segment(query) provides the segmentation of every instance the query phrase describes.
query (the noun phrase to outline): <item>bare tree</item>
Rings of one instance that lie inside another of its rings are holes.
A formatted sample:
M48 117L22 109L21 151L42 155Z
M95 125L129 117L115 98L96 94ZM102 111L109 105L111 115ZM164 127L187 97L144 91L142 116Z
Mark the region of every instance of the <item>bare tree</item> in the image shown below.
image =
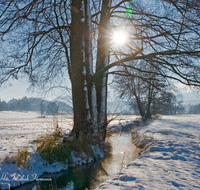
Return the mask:
M183 1L167 0L137 1L123 0L70 0L0 0L0 30L1 44L0 85L7 81L12 77L17 78L28 74L31 85L43 87L48 84L53 85L55 82L63 85L69 76L71 81L74 117L74 126L72 132L72 136L76 139L83 137L87 139L91 137L94 141L98 138L105 140L107 121L106 107L107 95L107 76L110 74L119 74L117 70L108 71L115 66L129 68L145 73L152 73L155 75L171 78L188 85L200 86L200 68L198 64L200 53L199 42L200 44L200 17L198 0L187 0ZM129 36L129 41L123 49L111 43L112 32L123 25ZM138 68L137 62L130 66L127 62L137 60L143 60L154 68L154 72ZM132 6L131 16L126 19L126 7ZM120 74L128 75L126 72Z
M140 65L140 69L150 70L153 73L142 73L136 70L129 69L123 70L120 72L125 72L130 75L128 76L116 76L114 80L115 82L115 88L116 94L117 92L120 97L126 97L135 110L138 111L144 121L146 121L151 118L152 115L159 114L163 113L164 110L169 108L171 105L172 98L174 97L172 90L173 89L165 79L165 78L153 74L154 70L153 68L149 67L150 66L143 61L139 61L138 64Z

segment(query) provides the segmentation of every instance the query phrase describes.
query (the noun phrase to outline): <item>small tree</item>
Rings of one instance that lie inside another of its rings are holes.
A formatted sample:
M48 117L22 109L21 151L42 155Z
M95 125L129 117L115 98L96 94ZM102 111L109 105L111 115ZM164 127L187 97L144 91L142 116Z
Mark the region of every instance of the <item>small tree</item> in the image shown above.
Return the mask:
M47 107L48 111L47 109L47 113L49 113L53 115L59 114L58 113L58 107L56 103L57 102L49 102L48 106Z
M25 111L26 112L31 111L31 106L30 102L29 102L27 97L26 96L24 97L23 98L18 100L17 103L17 109L19 109L21 111Z
M41 117L45 112L46 108L46 107L43 103L43 101L41 101L40 108Z

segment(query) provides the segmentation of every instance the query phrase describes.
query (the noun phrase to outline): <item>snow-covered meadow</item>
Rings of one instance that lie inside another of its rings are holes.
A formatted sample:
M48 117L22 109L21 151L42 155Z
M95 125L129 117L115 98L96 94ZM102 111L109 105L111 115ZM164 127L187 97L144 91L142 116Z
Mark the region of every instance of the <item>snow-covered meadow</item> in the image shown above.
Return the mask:
M27 148L29 152L35 152L35 145L34 141L36 140L38 136L45 135L46 133L53 132L54 128L57 123L62 129L65 133L69 133L71 130L73 125L73 121L72 116L68 115L58 115L54 117L50 116L41 117L38 113L34 112L18 112L6 111L2 111L0 114L0 162L8 155L16 153L18 149L22 149L23 147ZM110 122L109 126L118 125L119 123L123 123L129 120L134 120L137 116L122 116ZM109 117L110 119L113 117Z
M0 161L10 154L12 154L16 153L18 149L22 149L23 147L27 148L29 152L34 152L35 150L35 145L34 141L36 140L38 136L43 135L54 130L54 127L57 121L58 121L60 127L66 132L71 130L72 126L73 123L72 118L65 116L56 116L55 118L52 116L41 117L40 115L34 112L20 112L2 111L4 112L0 112Z
M154 144L144 153L138 159L127 165L118 173L113 176L114 177L100 185L97 189L125 189L123 190L133 189L200 189L200 115L179 115L175 116L162 116L162 119L155 120L148 125L141 128L139 132L154 139ZM58 163L51 165L46 164L38 157L34 155L35 151L35 144L34 140L40 135L44 135L49 131L53 131L56 121L65 132L69 132L72 128L73 122L69 116L58 116L55 118L48 116L41 118L39 114L31 112L26 113L14 112L0 112L0 182L0 189L8 189L11 187L18 186L32 180L40 180L39 177L45 172L57 172L67 168L67 166L63 166ZM27 170L23 168L19 168L14 164L8 164L3 161L5 157L16 153L18 149L23 149L21 148L26 147L32 155L31 164L31 168ZM130 120L134 120L137 116L121 117L112 121L109 126L116 125L120 122L122 123Z
M38 114L34 112L26 112L28 113L20 112L4 111L0 113L0 189L7 189L35 180L39 180L39 176L46 172L52 173L67 169L69 167L56 163L50 165L46 163L35 154L36 152L35 140L36 140L38 136L44 135L50 132L53 132L55 127L57 123L62 129L65 133L69 133L72 129L73 123L72 117L70 115L66 115L48 116L42 117ZM18 168L16 164L8 163L4 161L7 156L10 157L17 155L18 149L21 150L26 147L31 156L31 167L27 170L23 168ZM112 120L109 126L116 125L120 122L124 122L131 119L135 119L135 115L130 117L118 117L118 119Z
M38 136L44 135L50 132L53 132L56 124L58 121L59 126L62 127L63 131L67 133L71 130L73 122L69 116L55 116L57 117L50 116L42 117L38 114L34 112L28 112L26 113L22 112L18 112L4 111L0 113L0 189L9 189L16 186L26 183L30 181L37 180L39 176L46 172L50 172L59 171L66 168L62 167L58 164L52 166L48 165L44 165L44 162L35 155L36 150L35 141ZM17 154L18 150L21 150L25 147L31 155L31 167L28 172L26 169L17 167L17 165L12 163L8 163L4 161L6 157L11 157L11 158Z
M188 189L200 189L200 115L178 115L176 116L162 116L162 119L154 121L148 125L141 128L140 133L153 137L155 143L139 158L129 164L121 171L115 175L109 180L100 185L97 189L117 190L118 189L122 190L141 189Z

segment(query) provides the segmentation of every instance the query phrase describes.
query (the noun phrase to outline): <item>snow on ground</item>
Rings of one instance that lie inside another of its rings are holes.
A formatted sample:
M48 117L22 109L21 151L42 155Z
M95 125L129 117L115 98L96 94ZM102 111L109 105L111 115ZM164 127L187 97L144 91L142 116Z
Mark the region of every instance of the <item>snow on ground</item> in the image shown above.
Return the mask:
M178 115L176 116L162 116L162 119L154 121L150 124L141 128L140 132L154 138L155 142L142 156L126 166L122 171L115 175L109 180L100 185L96 190L104 189L108 190L119 189L121 190L142 189L200 189L200 115Z
M57 172L67 168L69 166L60 165L59 163L55 163L51 165L43 162L45 161L37 156L35 146L35 141L37 137L53 131L58 121L59 126L67 133L71 131L73 124L72 117L67 116L63 115L52 117L54 116L48 116L42 117L38 114L34 112L22 113L24 112L18 112L4 111L0 113L0 189L7 189L35 180L40 180L39 176L46 172L52 173ZM18 149L22 150L25 146L31 155L30 166L28 170L22 168L18 168L16 164L7 163L3 160L8 156L10 157L16 155ZM128 119L133 119L136 117L118 117L118 119L111 122L109 126L123 122ZM99 155L98 147L94 146L93 148L95 153ZM74 158L74 162L78 161Z
M63 166L57 163L53 164L54 165L45 164L43 160L38 157L35 153L35 141L38 136L44 135L50 132L54 131L54 127L58 121L59 126L62 127L63 131L67 133L67 132L71 131L73 123L72 118L64 116L58 116L54 117L52 116L40 117L40 115L36 113L32 112L25 113L21 112L11 112L4 111L0 113L0 189L8 189L34 180L38 180L39 176L46 172L58 172L63 169L67 169L67 166ZM30 160L31 166L28 171L22 167L18 168L16 164L6 163L4 160L6 156L15 156L19 148L21 151L25 146L29 152L32 156Z
M72 119L68 118L65 116L56 116L55 118L52 116L40 117L40 115L34 112L27 112L29 113L20 112L2 111L4 112L0 112L0 161L1 161L8 155L16 153L18 149L22 149L23 147L27 147L29 152L34 152L35 150L35 143L32 141L36 140L38 136L43 135L49 132L54 130L54 123L56 123L56 118L58 121L58 123L61 128L66 132L71 130L73 122Z
M52 117L54 116L49 116L41 117L38 113L34 112L28 112L26 113L22 112L2 111L0 114L0 162L8 155L16 153L18 149L22 149L23 147L27 147L29 152L35 152L35 144L33 141L37 139L38 136L43 135L54 130L54 126L58 120L59 127L61 127L65 133L69 132L72 129L73 123L72 117L67 116L63 115ZM123 122L127 120L131 120L135 119L135 116L122 116L110 122L109 126L117 125L119 122ZM109 117L110 120L113 117Z
M152 147L145 152L141 157L128 165L111 179L100 185L97 189L126 189L124 190L133 189L200 189L200 115L180 115L176 116L163 116L162 119L154 121L148 125L141 128L140 133L143 133L154 138L155 142ZM63 169L67 169L67 166L63 166L57 163L50 165L46 163L34 154L35 150L35 145L33 142L39 135L43 135L47 133L47 131L53 131L56 118L49 116L45 118L40 118L38 114L29 112L30 113L10 112L0 112L0 189L7 189L34 180L40 180L39 177L43 172L58 172ZM23 168L19 168L14 164L7 164L2 161L6 156L17 152L17 149L22 149L25 145L32 154L31 163L31 167L27 170ZM71 118L67 118L62 116L61 118L57 117L59 125L66 132L70 131L73 123ZM129 120L134 120L136 116L133 116L124 118L122 117L111 122L110 126L119 122L123 122Z

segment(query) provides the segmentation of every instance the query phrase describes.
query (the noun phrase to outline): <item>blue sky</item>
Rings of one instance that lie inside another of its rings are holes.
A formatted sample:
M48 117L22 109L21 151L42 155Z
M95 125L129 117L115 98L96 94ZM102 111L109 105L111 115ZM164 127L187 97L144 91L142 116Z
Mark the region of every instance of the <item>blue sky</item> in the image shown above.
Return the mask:
M12 99L14 98L17 99L21 98L25 96L30 97L41 97L36 93L28 92L27 89L29 86L29 85L25 79L24 80L20 79L22 80L12 80L9 82L13 85L12 86L8 86L4 88L0 88L0 97L1 101L5 101L7 102ZM200 93L194 92L196 93L190 92L186 91L188 90L183 90L183 100L187 103L191 103L196 104L200 103ZM109 100L107 101L113 101L113 98L109 96L113 96L113 94L111 91L108 96ZM182 90L182 87L181 88Z
M32 94L32 93L27 91L27 89L29 86L27 82L27 81L20 80L16 81L17 80L13 80L11 81L12 85L13 86L9 86L2 88L0 88L0 95L1 101L5 100L6 102L13 98L18 99L23 97L25 96L29 97L36 96L38 95L36 93Z

